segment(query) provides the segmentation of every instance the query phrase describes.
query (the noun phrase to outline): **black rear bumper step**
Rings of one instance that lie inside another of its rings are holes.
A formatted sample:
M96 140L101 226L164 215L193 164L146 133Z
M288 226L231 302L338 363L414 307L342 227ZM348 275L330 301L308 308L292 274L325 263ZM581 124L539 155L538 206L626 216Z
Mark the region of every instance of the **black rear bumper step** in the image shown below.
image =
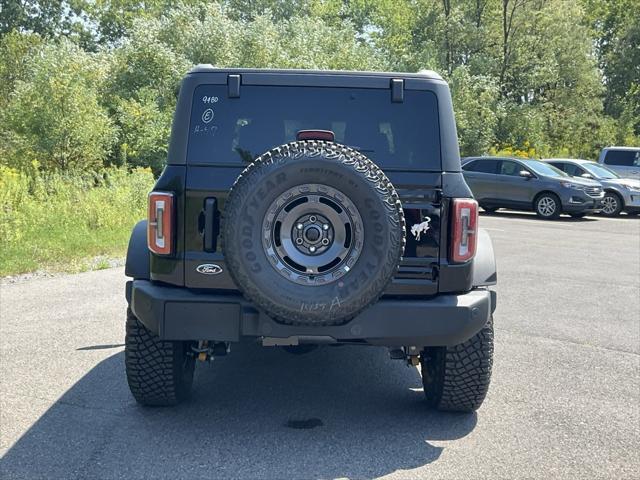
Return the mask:
M462 294L439 295L429 299L403 299L383 298L344 325L318 326L301 326L280 324L257 310L239 294L221 294L194 292L188 289L157 284L147 280L135 280L127 282L127 299L136 317L150 330L165 340L205 340L237 342L245 338L329 337L338 342L349 342L360 341L373 345L398 346L446 346L460 344L473 336L485 325L496 306L496 293L485 289L478 289Z

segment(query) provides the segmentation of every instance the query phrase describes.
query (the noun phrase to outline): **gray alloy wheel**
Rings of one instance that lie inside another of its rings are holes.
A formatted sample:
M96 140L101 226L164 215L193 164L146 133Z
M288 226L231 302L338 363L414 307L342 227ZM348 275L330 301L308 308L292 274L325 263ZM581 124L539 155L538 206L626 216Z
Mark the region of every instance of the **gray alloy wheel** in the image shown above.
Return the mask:
M618 195L612 192L607 192L604 197L602 201L602 214L606 216L613 217L619 215L622 209L622 202Z
M555 219L560 215L561 211L561 205L559 199L554 194L548 193L544 193L539 196L535 201L535 210L538 216L542 218L549 219Z
M327 284L339 279L352 268L361 254L363 242L363 224L358 210L351 199L334 188L318 184L303 184L287 190L272 202L263 221L263 247L267 256L273 259L273 265L277 272L288 280L304 285Z

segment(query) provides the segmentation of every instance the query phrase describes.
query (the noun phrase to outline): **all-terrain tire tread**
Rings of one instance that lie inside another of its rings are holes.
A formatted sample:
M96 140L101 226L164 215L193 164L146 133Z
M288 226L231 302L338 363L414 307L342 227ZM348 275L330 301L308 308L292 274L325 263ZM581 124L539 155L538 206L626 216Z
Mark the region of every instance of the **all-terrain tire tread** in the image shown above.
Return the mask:
M494 346L493 320L491 318L484 327L470 339L457 346L428 348L423 354L422 365L424 391L430 406L445 411L471 412L477 410L483 402L488 391L492 370ZM428 367L426 362L432 362Z
M178 347L178 342L162 341L145 327L135 316L132 311L128 308L126 323L125 352L125 364L127 380L131 391L136 401L144 405L155 406L168 406L175 405L188 396L191 379L187 379L187 383L185 386L182 369L176 368L176 361L181 364L183 352Z

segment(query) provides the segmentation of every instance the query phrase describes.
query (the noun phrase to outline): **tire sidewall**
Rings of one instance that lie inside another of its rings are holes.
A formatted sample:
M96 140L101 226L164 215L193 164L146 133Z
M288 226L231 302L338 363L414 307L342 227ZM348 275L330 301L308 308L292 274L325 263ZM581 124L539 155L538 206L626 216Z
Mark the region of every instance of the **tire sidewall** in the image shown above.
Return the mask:
M399 262L402 252L401 231L394 232L398 227L399 214L398 207L385 200L385 195L373 188L370 181L353 167L331 158L302 156L277 159L260 165L248 172L242 184L235 187L229 197L223 231L225 257L230 265L230 272L237 286L252 300L278 318L306 324L333 323L349 318L377 298L391 278ZM324 184L336 189L352 201L360 214L364 231L353 234L362 236L363 242L362 251L353 268L339 279L324 285L301 285L288 280L278 273L267 256L262 243L262 223L272 202L285 191L302 184Z

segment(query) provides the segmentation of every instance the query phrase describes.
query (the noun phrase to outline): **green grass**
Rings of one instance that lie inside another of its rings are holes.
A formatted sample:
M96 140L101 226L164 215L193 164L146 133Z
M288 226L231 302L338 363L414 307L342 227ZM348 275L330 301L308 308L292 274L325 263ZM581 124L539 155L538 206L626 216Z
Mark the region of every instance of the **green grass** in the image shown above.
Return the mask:
M0 214L0 276L12 275L39 270L54 271L77 271L86 270L95 256L111 258L124 256L131 231L136 222L146 216L146 198L153 185L153 177L150 171L139 169L128 173L125 169L111 168L93 175L70 175L28 176L0 166L0 200L2 207ZM93 268L108 268L109 262L105 259L93 263Z

